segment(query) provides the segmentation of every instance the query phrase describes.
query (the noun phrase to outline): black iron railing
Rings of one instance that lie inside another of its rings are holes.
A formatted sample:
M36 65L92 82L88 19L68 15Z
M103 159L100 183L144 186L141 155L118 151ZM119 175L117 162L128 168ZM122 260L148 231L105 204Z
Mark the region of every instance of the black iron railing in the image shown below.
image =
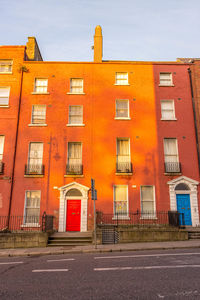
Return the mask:
M69 175L82 175L83 173L83 165L81 164L67 164L66 167L66 174Z
M29 164L25 165L25 175L44 175L44 165L40 164Z
M118 162L117 160L116 167L116 172L119 173L132 173L132 163L130 161L126 162Z
M1 160L0 163L0 174L4 174L4 164Z
M7 232L30 231L28 232L35 231L44 231L42 232L54 231L58 229L57 219L52 215L47 215L44 211L43 215L35 216L17 216L13 215L9 217L7 216L0 216L0 233Z
M161 211L157 212L142 212L138 210L138 211L134 212L130 212L127 214L122 214L118 213L114 214L105 214L101 212L97 212L97 217L96 219L97 225L123 225L150 226L157 225L161 226L165 226L169 225L174 226L184 225L184 216L178 212L177 211L171 212L165 212Z
M181 164L178 162L165 162L165 173L180 173L181 171Z

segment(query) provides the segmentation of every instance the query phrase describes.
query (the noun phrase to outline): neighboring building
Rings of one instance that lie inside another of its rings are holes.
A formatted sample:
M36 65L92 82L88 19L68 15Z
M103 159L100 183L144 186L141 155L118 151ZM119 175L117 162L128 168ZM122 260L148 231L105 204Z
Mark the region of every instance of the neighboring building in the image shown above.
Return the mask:
M199 213L198 186L199 174L192 101L188 71L191 63L177 62L102 61L102 39L101 26L95 28L94 45L94 62L43 62L38 47L33 47L34 38L30 40L26 47L21 47L20 56L14 47L10 47L12 52L6 54L0 52L0 62L6 60L13 61L13 74L0 74L2 102L6 103L10 88L9 107L4 115L5 107L1 108L0 139L0 154L5 167L0 182L1 186L0 215L8 215L10 202L10 215L24 215L24 225L33 227L38 222L38 218L44 211L57 217L59 231L84 231L91 230L93 223L93 205L89 191L92 177L94 178L98 195L96 209L104 213L119 214L128 219L130 212L141 211L143 218L148 217L156 218L157 212L173 210L184 212L187 225L199 226ZM18 66L17 58L22 66L21 73L14 72L14 65ZM13 89L12 84L18 85L18 89ZM16 153L14 146L17 132ZM28 45L33 46L29 52ZM13 161L15 168L12 172Z

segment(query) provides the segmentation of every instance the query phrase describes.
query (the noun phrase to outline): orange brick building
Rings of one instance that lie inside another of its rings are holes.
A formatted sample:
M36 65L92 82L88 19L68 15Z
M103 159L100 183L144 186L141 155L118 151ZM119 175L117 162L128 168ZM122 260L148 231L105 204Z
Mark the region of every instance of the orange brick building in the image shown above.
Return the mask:
M93 204L90 193L91 178L94 178L98 195L96 207L99 212L122 216L128 220L131 212L140 211L142 218L156 218L159 211L177 210L181 211L183 204L187 210L187 214L183 211L187 225L197 226L199 222L199 211L198 188L199 172L190 82L187 69L192 64L179 61L173 62L102 61L102 39L101 26L95 28L94 45L94 62L47 62L43 61L35 39L30 37L26 46L0 47L0 99L1 103L0 112L0 127L2 171L0 183L0 216L15 215L24 216L23 226L37 226L37 219L45 210L47 214L52 214L58 219L58 231L87 231L93 227Z

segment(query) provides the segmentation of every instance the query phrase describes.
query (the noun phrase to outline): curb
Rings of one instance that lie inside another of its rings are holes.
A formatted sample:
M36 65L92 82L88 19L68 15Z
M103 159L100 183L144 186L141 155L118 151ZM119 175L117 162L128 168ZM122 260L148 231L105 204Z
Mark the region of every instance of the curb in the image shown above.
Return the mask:
M120 252L141 251L158 250L181 249L200 248L200 244L199 246L195 245L190 245L192 246L169 246L163 247L165 246L157 247L137 248L123 248L115 249L111 248L107 249L84 249L78 250L80 249L74 250L60 250L53 252L54 251L41 252L37 252L17 253L0 253L0 257L19 257L23 256L28 257L34 257L39 256L54 255L73 254L82 254L97 253L101 253Z

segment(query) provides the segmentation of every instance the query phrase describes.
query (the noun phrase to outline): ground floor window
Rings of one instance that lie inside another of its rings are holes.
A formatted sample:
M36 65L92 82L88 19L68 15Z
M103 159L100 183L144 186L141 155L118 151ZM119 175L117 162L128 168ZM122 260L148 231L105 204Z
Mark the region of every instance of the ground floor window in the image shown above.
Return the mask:
M128 216L128 186L124 185L115 185L114 188L114 215L117 216Z
M155 191L154 186L141 186L141 213L143 217L150 217L155 216Z
M41 191L37 190L38 191L26 191L25 207L24 222L26 224L38 224L39 222L40 211L40 207Z

